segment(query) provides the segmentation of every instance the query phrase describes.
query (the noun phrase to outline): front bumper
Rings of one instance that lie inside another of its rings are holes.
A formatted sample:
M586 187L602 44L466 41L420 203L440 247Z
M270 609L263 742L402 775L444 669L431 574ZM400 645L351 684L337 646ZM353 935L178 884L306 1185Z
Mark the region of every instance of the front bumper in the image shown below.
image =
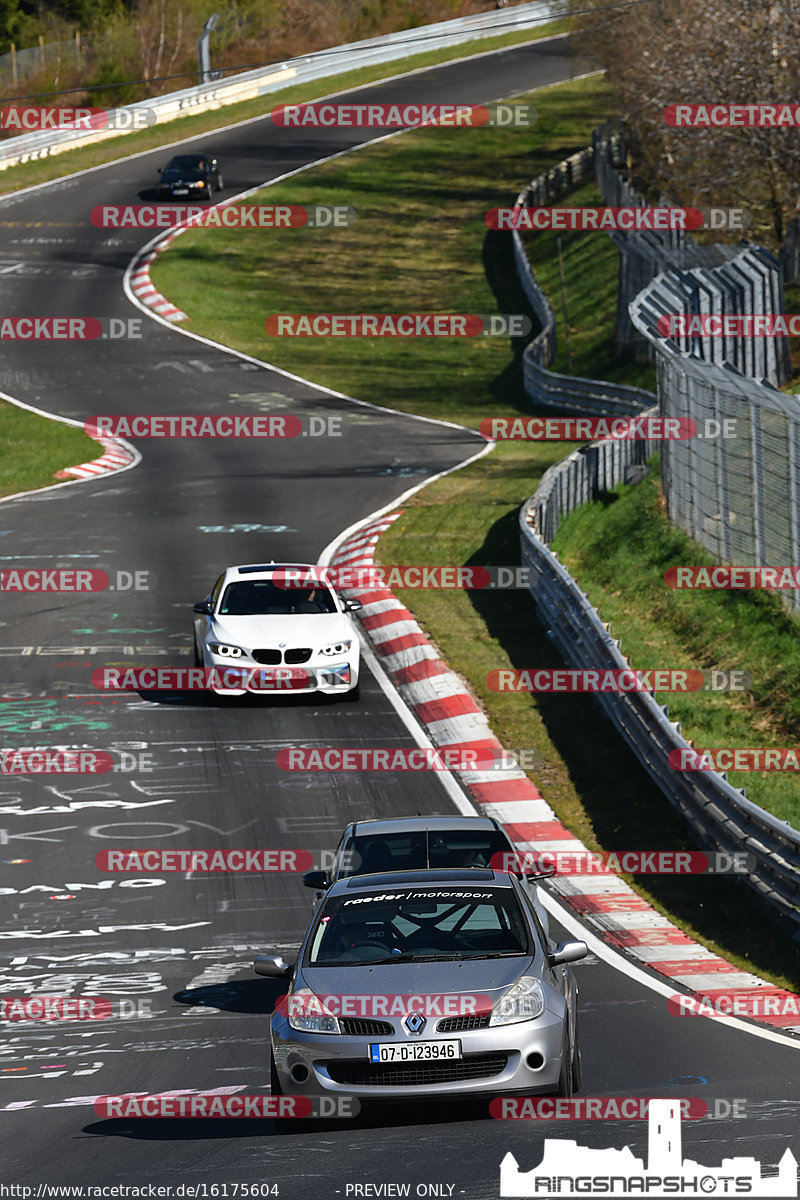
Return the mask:
M558 1088L564 1040L564 1025L561 1017L547 1010L540 1018L512 1025L436 1035L436 1040L461 1040L462 1058L451 1062L420 1062L391 1068L392 1073L370 1063L368 1046L372 1042L411 1041L406 1037L323 1035L292 1030L285 1017L275 1016L272 1023L272 1053L283 1092L288 1095L336 1094L387 1099L487 1096L555 1093ZM540 1057L542 1065L532 1066Z
M245 687L212 686L211 690L214 694L226 696L259 695L291 696L313 693L333 695L343 695L357 687L359 675L359 659L326 661L313 660L301 666L266 666L245 658L233 658L213 653L205 646L205 666L217 671L223 679L234 680L236 673L253 672L250 683Z

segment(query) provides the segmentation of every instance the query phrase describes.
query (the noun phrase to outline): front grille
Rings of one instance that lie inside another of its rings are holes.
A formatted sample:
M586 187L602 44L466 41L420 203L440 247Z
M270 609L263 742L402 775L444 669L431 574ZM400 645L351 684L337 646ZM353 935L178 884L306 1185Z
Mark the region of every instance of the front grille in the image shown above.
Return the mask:
M311 648L297 648L284 651L284 660L286 664L302 664L308 662L312 654Z
M342 1033L351 1036L368 1036L391 1035L395 1033L394 1027L391 1023L379 1020L359 1018L339 1018L339 1023Z
M340 1084L362 1087L398 1086L415 1087L434 1084L458 1082L489 1077L500 1074L508 1064L508 1054L489 1054L471 1055L461 1060L449 1061L382 1064L371 1064L360 1061L331 1061L325 1064L331 1079Z
M491 1019L491 1013L477 1015L466 1015L447 1018L440 1020L436 1027L437 1031L443 1033L452 1033L480 1029L488 1027Z
M255 661L263 665L276 665L281 663L282 659L281 651L274 649L257 649L252 651L252 656Z

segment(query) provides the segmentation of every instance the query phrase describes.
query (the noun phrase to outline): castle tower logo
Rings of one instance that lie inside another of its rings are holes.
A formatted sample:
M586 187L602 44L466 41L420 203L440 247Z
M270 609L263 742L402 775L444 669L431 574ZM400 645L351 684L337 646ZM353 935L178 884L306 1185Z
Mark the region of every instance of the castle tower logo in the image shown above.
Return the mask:
M521 1173L513 1154L507 1153L500 1166L500 1196L506 1198L557 1195L564 1198L600 1195L607 1197L634 1196L661 1197L771 1197L789 1200L798 1196L797 1159L788 1147L779 1162L777 1174L764 1176L759 1160L744 1157L723 1159L720 1167L705 1167L682 1156L680 1102L673 1099L658 1099L650 1101L648 1121L648 1164L633 1155L630 1148L596 1150L580 1146L573 1140L545 1139L541 1164L529 1172Z

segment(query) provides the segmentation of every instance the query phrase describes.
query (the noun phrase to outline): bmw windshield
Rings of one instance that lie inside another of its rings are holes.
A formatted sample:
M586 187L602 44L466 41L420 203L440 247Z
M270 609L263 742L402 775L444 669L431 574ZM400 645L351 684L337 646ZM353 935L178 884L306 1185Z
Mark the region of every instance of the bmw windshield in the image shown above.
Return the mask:
M331 897L325 902L308 947L304 965L314 967L464 960L476 958L532 956L536 951L516 895L510 888L462 886L415 889Z
M311 588L281 587L265 579L232 582L227 586L218 609L218 616L272 615L311 615L319 613L330 614L338 611L334 597L328 588L323 585L317 585Z

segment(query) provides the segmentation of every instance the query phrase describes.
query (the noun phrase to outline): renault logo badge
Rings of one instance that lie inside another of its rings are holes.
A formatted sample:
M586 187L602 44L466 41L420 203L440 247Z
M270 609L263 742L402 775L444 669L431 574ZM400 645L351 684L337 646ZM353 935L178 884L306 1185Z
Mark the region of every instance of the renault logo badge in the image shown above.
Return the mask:
M415 1010L406 1014L403 1019L403 1023L411 1034L415 1034L420 1033L426 1024L426 1019Z

